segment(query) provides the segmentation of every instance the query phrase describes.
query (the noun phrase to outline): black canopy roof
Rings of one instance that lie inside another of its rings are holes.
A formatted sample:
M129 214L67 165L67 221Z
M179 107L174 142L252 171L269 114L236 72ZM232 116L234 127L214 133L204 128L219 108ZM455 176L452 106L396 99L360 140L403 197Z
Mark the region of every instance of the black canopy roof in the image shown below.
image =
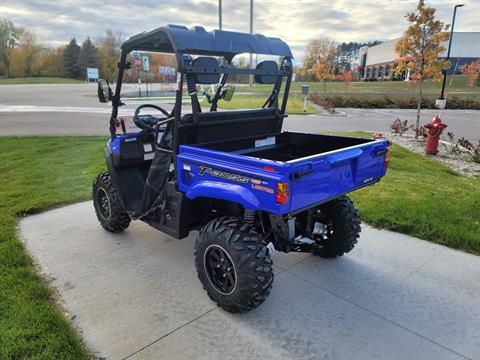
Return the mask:
M180 52L198 55L214 55L219 56L232 57L240 53L251 53L280 56L292 57L291 51L288 45L279 38L266 37L262 35L219 30L215 30L208 32L202 27L196 26L190 29L184 26L174 25L158 28L149 32L143 32L128 39L122 45L122 49L128 52L136 50L141 51L147 51L171 53Z

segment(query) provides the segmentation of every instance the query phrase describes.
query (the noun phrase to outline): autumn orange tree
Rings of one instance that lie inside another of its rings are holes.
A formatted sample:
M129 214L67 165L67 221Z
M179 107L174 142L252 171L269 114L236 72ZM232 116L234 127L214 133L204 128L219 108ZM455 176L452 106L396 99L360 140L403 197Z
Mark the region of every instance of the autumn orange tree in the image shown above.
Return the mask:
M447 49L441 44L449 39L449 34L445 32L449 26L436 19L435 15L436 9L431 7L426 6L423 0L419 0L416 11L406 14L406 18L410 24L403 36L396 44L395 51L400 57L398 64L394 69L396 73L400 73L404 71L409 71L411 80L418 83L418 95L417 112L415 129L416 136L418 139L418 131L420 124L420 113L423 96L423 87L425 79L433 79L437 81L442 78L442 69L446 69L450 66L450 62L439 58L439 55Z
M473 87L476 83L480 86L477 82L479 80L480 68L480 60L477 60L463 66L462 68L462 72L466 78L467 82L468 85Z
M324 90L326 94L326 81L334 78L335 63L337 51L337 49L334 42L327 38L319 38L311 41L307 48L302 69L302 75L306 75L310 71L317 81L324 81Z
M341 72L335 77L337 81L338 80L344 82L345 89L351 88L352 86L353 75L352 71L347 70Z

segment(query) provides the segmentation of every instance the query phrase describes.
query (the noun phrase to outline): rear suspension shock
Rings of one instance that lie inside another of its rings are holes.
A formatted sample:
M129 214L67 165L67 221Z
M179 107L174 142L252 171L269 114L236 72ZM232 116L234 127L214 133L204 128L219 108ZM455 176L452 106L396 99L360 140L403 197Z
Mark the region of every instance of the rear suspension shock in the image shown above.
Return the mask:
M245 209L244 212L243 216L243 220L247 223L253 224L255 219L255 210L247 209Z

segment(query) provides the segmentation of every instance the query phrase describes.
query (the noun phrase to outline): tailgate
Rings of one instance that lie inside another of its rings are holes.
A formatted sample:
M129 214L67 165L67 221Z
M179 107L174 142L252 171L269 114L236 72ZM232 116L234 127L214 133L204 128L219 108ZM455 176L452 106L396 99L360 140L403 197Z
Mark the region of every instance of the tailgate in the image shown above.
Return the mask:
M288 162L292 165L291 182L291 204L290 211L295 211L346 193L377 181L385 174L385 157L389 146L386 140L380 140L371 142L304 158Z

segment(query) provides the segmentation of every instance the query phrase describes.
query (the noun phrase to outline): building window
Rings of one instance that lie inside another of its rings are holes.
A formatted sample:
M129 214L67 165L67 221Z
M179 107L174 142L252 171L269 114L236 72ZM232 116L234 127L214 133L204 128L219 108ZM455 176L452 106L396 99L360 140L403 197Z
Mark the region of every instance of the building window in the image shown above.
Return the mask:
M381 67L379 67L378 77L383 77L384 75L384 69L381 65Z
M389 77L390 75L390 67L388 64L385 68L385 77Z

